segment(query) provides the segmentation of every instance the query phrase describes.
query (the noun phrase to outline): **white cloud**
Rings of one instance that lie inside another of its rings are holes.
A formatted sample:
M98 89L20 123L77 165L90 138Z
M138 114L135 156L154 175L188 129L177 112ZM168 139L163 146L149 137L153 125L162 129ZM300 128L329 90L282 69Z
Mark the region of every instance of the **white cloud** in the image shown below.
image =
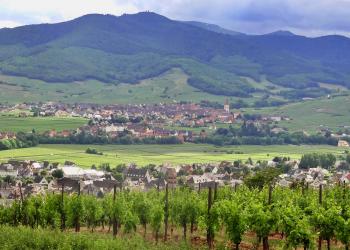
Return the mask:
M22 25L22 23L17 22L9 20L0 20L0 27L9 28L17 27L18 26Z
M68 20L85 14L94 13L99 13L104 14L109 13L117 15L125 13L133 13L138 11L134 6L129 4L128 1L102 0L104 1L92 0L0 0L0 5L3 8L0 12L18 19L32 19L38 22L47 22Z

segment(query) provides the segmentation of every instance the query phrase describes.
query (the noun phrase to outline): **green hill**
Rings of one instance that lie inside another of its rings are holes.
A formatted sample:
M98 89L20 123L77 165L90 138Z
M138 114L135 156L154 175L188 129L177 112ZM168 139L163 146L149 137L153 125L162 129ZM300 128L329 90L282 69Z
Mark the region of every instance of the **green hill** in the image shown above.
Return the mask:
M274 108L268 108L256 110L248 110L249 113L258 113L267 115L286 116L292 120L286 121L282 121L278 123L279 126L284 127L291 131L306 131L312 133L314 133L322 129L330 129L333 131L338 131L346 128L350 128L350 96L338 96L330 99L324 98L294 103Z
M122 83L117 85L104 83L100 81L96 80L76 81L71 84L63 83L49 83L39 80L35 80L24 77L8 76L0 75L0 102L5 103L40 102L45 102L50 101L70 103L78 102L85 103L95 103L102 104L119 103L126 104L133 103L137 104L146 103L152 103L180 101L188 101L199 102L204 100L224 102L225 97L203 92L191 86L187 82L189 76L178 68L173 68L156 77L142 80L137 84L132 84Z
M275 94L290 99L312 96L322 96L328 94L330 90L322 87L318 83L338 84L346 87L350 87L350 39L339 36L331 36L316 38L309 38L282 31L260 36L240 35L232 35L227 32L218 32L218 27L175 21L151 12L144 12L132 15L115 16L94 14L81 17L67 22L52 24L29 25L12 29L0 29L0 72L6 76L18 76L40 80L34 83L42 86L34 91L28 86L18 91L29 91L28 100L30 95L37 96L42 89L49 90L55 88L44 86L41 82L56 83L69 83L69 88L76 89L77 93L64 94L64 98L71 101L70 97L95 94L91 82L96 81L107 84L102 87L98 84L96 91L115 85L129 84L136 87L140 81L157 77L174 68L180 68L188 77L188 84L199 91L217 95L251 98L262 93L271 94L271 89L257 87L245 78L253 79L258 83L264 78L273 85L288 88ZM86 94L84 89L73 85L77 82L81 82L89 86ZM47 95L60 96L66 87L62 86L62 90ZM8 93L15 93L17 86L8 87ZM154 93L158 100L162 99L158 93Z

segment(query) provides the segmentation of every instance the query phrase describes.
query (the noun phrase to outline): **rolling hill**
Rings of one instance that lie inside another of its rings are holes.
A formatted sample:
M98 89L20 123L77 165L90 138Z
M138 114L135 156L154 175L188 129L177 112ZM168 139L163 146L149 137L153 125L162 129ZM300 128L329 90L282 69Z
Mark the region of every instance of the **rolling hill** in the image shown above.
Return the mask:
M288 117L291 119L278 122L278 126L285 128L292 132L299 131L305 131L312 134L316 133L322 130L328 129L332 131L340 131L349 130L350 126L350 97L347 95L342 96L335 96L331 98L320 98L292 103L278 107L272 107L260 109L246 109L242 111L246 113Z
M187 83L193 88L211 95L221 95L247 98L259 94L272 94L271 89L258 87L251 81L259 82L264 79L274 86L283 89L276 94L288 99L293 99L310 95L324 95L331 91L322 87L320 83L334 84L350 87L350 39L342 36L328 36L316 38L309 38L295 35L285 31L279 31L271 34L256 36L231 33L216 26L195 22L186 22L171 20L155 13L143 12L138 14L118 16L91 14L70 21L54 24L29 25L10 29L0 29L0 71L3 76L13 76L41 80L40 82L76 84L76 82L95 81L111 85L131 84L135 86L143 80L157 77L174 69L181 69L188 77ZM94 88L89 90L93 94Z

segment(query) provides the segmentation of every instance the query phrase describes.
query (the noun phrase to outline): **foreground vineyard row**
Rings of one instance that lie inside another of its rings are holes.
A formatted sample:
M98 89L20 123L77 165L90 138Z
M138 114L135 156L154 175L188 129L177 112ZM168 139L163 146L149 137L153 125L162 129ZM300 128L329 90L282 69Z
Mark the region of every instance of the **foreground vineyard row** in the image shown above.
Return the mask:
M197 243L205 241L208 248L223 246L239 249L241 244L246 248L257 249L262 245L263 249L269 249L271 244L269 238L270 234L279 234L280 240L272 248L295 249L301 247L305 249L321 249L322 242L326 242L327 249L331 249L331 243L341 248L349 249L350 241L350 193L348 187L339 185L335 187L326 187L315 190L302 186L293 189L267 187L261 190L241 186L234 189L226 187L222 188L211 187L197 191L188 188L168 189L159 192L155 190L148 192L124 191L118 192L103 198L77 194L69 195L50 194L43 196L35 196L25 199L16 201L10 206L4 206L0 208L0 221L2 225L17 227L21 225L45 230L49 233L53 229L65 231L73 229L77 233L83 228L93 232L99 227L116 237L130 238L137 232L145 237L150 227L153 237L153 242L172 240L173 232L181 230L185 243L190 233L193 247L200 247L192 239L198 239ZM255 240L251 242L243 242L247 234L254 235ZM224 231L226 237L220 237Z

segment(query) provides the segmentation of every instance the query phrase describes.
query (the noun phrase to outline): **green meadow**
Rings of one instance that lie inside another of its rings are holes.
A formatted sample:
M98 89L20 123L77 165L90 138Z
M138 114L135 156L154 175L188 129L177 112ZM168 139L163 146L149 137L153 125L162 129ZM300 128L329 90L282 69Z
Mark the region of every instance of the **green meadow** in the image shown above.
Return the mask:
M287 116L292 119L289 121L283 121L278 124L292 131L299 131L303 130L314 134L319 129L327 127L335 131L340 129L345 126L350 126L350 96L339 96L330 98L322 98L285 105L280 107L257 109L247 109L246 112L253 113L258 113L268 115L274 115Z
M71 103L90 103L107 104L116 103L125 104L136 103L134 104L147 103L172 102L175 100L180 101L190 101L199 102L202 100L208 100L224 102L225 97L209 94L202 91L191 86L187 83L188 77L181 69L174 68L158 76L143 80L136 84L121 84L105 83L95 80L88 80L79 82L67 83L49 83L39 80L35 80L23 77L10 76L0 75L0 98L1 102L15 103L49 101Z
M213 95L196 88L188 84L189 75L179 68L173 68L158 76L139 81L137 84L123 84L105 83L95 80L78 81L69 83L59 83L61 82L49 83L41 80L37 80L24 77L0 75L0 102L13 104L27 102L45 102L52 101L56 102L73 103L122 104L165 103L170 103L174 101L190 101L198 103L204 100L223 103L227 99L231 102L236 102L239 98L231 96ZM264 90L268 90L273 89L269 98L279 100L282 98L278 95L278 91L285 89L263 79L259 83L247 77L240 78L258 90L252 97L247 98L243 98L245 102L252 104L264 95Z
M42 132L54 129L58 131L75 129L82 126L87 123L87 120L82 118L77 118L69 117L65 118L55 117L18 117L18 115L0 114L0 132L20 132L18 131L27 132L31 132L34 128L36 132Z
M97 166L103 163L109 163L113 166L124 163L135 163L141 166L149 164L161 164L166 163L175 164L210 163L215 163L223 161L246 160L250 157L253 161L262 160L270 160L275 156L288 156L294 159L299 159L302 154L314 152L323 153L332 153L339 155L343 153L345 149L329 146L299 146L285 145L263 146L230 146L220 147L204 144L185 144L181 145L43 145L33 148L19 149L4 151L0 151L0 162L4 162L10 159L19 159L23 160L28 159L42 161L47 160L51 162L58 162L63 163L67 160L72 161L81 166L86 168L90 167L94 164ZM98 151L103 153L103 155L98 155L86 154L85 151L88 147L94 148Z

